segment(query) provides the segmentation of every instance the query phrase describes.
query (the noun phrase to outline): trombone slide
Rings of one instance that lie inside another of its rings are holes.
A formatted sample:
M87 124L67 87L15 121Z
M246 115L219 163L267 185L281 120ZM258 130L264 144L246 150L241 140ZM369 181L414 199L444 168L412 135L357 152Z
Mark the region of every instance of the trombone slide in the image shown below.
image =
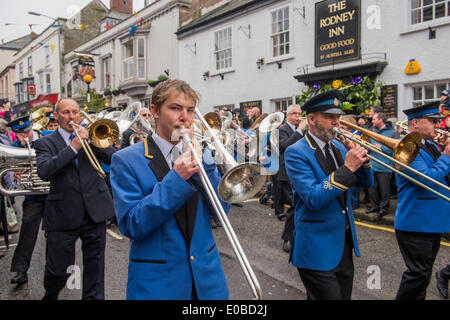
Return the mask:
M212 185L203 166L202 161L198 156L192 143L190 136L187 133L183 135L183 140L188 146L194 158L196 163L200 170L200 177L202 184L213 207L221 223L234 252L242 269L251 289L255 300L262 300L262 291L258 281L242 248L222 206L213 186Z

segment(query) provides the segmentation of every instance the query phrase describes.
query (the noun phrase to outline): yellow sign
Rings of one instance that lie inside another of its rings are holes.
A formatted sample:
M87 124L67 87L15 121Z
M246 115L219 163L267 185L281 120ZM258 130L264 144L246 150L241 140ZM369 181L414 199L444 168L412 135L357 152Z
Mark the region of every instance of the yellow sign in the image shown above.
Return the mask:
M405 73L409 75L416 74L417 74L421 72L421 67L419 64L415 59L411 59L408 63L405 69Z

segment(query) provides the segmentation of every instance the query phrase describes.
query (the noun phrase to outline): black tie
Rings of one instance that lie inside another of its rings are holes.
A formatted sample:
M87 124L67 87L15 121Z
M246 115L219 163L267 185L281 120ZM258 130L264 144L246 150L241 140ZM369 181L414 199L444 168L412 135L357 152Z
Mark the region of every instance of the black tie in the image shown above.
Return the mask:
M425 150L432 156L435 161L437 161L441 155L441 152L437 149L435 145L430 143L427 141L426 140L424 147L425 145ZM446 181L449 186L450 186L450 175L447 175L445 178Z
M326 174L330 174L336 170L336 166L333 158L330 151L330 147L329 143L327 143L324 148L325 152L325 158L329 172Z
M426 149L431 156L432 156L435 161L439 160L438 159L441 155L441 153L437 150L435 146L427 141L426 140L425 145Z
M69 146L75 137L75 134L73 133L72 133L69 138L70 139ZM77 156L74 161L75 161L76 166L78 167L78 156Z

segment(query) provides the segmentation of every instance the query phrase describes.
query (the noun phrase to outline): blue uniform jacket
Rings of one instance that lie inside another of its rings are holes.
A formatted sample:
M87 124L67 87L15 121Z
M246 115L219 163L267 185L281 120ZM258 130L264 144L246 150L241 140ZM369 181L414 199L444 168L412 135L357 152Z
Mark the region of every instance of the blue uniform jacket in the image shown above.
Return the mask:
M386 124L385 127L379 130L374 127L372 130L376 133L384 136L390 138L396 138L396 133L394 129L388 124ZM381 144L381 152L388 156L393 157L394 155L393 151L389 148L373 139L370 139L370 143L375 144ZM374 172L386 172L391 173L389 172L393 172L382 165L372 160L372 167ZM382 156L374 152L370 152L370 155L384 163L393 166L393 162Z
M210 224L210 215L214 214L208 201L194 184L201 184L198 174L186 182L175 170L171 170L154 140L150 137L144 141L122 150L114 155L111 167L111 185L113 190L116 213L120 230L126 236L131 239L127 291L127 299L152 300L187 300L191 299L192 287L194 283L198 298L202 300L228 299L228 291L225 277ZM203 163L213 186L217 188L220 178L216 165L211 160L211 153L205 153ZM193 219L177 212L194 198ZM225 212L229 211L229 204L223 204Z
M398 186L398 203L395 220L394 227L397 230L413 232L440 233L450 232L450 203L430 192L400 176L396 174ZM418 171L448 186L445 178L450 172L450 157L444 154L439 157L437 161L427 152L421 147L420 153L410 166ZM405 169L403 172L450 198L450 192L445 190Z
M339 168L328 175L325 172L326 164L324 155L314 140L308 134L303 138L288 148L285 153L285 158L287 173L293 189L293 195L295 206L295 224L294 239L289 260L298 268L325 271L330 271L338 265L342 257L345 238L345 218L347 213L352 235L355 254L360 257L352 209L350 203L351 193L347 192L350 187L357 186L368 188L373 184L373 172L369 162L354 173L343 165L346 153L345 147L337 141L333 141L332 146Z

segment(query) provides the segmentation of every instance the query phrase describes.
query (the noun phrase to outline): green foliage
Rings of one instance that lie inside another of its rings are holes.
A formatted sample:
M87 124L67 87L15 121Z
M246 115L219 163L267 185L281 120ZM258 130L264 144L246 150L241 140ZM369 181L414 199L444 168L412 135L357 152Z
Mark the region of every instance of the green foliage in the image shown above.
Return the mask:
M342 105L343 110L348 113L359 114L363 113L372 106L375 105L380 104L381 100L381 87L384 85L382 81L378 80L373 80L369 76L357 77L346 81L342 80L342 84L338 88L336 84L340 81L317 84L304 90L301 94L297 96L297 104L302 105L308 101L314 94L318 94L333 89L333 84L335 85L335 89L341 90L344 94L346 98Z

